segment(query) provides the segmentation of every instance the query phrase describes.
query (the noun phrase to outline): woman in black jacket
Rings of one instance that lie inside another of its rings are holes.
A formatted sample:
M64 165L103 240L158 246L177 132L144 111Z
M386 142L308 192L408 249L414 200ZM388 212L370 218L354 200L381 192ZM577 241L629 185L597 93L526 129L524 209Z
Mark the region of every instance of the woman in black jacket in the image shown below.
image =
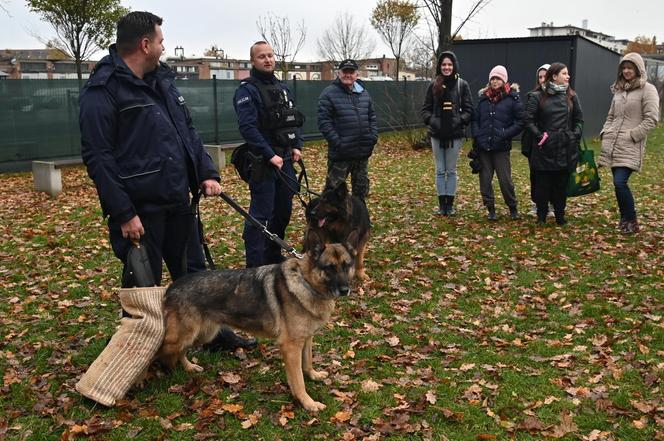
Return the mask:
M458 60L453 52L445 51L439 57L437 67L437 75L434 81L429 85L421 111L424 122L429 128L436 171L436 183L439 205L439 209L436 214L447 216L455 214L454 201L457 185L457 175L456 168L460 150L465 134L465 129L472 117L473 106L470 88L467 82L460 78Z
M549 201L553 205L557 225L565 225L566 187L570 173L575 169L578 159L578 148L583 120L582 112L578 96L569 86L570 75L566 66L561 63L553 63L547 72L546 80L542 90L533 92L528 96L526 126L534 138L532 150L529 157L532 184L531 195L537 206L537 224L545 224Z
M507 69L503 66L497 65L489 72L489 84L479 92L479 100L474 113L472 123L473 147L478 155L481 166L479 171L480 189L483 202L488 212L488 220L493 221L497 219L495 208L495 201L492 183L494 171L497 175L503 198L510 211L510 215L513 220L519 219L516 196L511 174L510 152L512 145L512 138L522 131L524 123L525 114L524 107L519 95L519 88L517 84L509 85Z

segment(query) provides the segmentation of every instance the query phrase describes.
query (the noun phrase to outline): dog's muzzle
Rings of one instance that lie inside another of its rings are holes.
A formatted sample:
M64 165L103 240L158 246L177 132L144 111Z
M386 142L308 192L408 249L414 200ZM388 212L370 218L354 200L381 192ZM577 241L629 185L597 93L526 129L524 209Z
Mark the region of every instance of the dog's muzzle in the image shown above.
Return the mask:
M350 294L351 290L349 286L342 286L344 287L339 287L338 292L339 292L339 296L346 296Z

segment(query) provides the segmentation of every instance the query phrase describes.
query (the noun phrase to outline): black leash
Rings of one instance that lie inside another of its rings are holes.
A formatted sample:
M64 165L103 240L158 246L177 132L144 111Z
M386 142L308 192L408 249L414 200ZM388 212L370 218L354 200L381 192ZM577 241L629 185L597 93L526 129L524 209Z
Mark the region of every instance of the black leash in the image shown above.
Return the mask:
M252 216L232 198L222 191L219 196L246 219L250 223L259 230L272 241L278 244L286 252L299 259L303 258L303 255L297 252L297 250L282 239L277 235L269 231L267 227ZM200 215L200 210L199 206L200 198L204 193L201 189L198 194L192 199L191 207L197 218L198 223L199 237L200 242L204 249L206 259L211 269L216 268L203 233L203 226Z
M276 167L277 175L291 192L297 195L305 211L311 200L311 195L318 197L320 197L320 193L315 192L309 188L309 183L304 162L301 158L296 162L301 166L301 170L296 180L281 169ZM302 190L297 190L303 188L308 197L308 202L306 202L302 196ZM288 181L294 184L295 188L294 189ZM301 185L304 179L304 187Z

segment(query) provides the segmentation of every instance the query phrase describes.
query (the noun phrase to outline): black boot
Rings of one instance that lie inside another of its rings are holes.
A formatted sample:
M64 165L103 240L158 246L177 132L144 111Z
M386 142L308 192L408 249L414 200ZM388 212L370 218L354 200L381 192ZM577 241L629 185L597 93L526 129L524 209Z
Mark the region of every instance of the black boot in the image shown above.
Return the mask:
M567 222L565 218L565 214L564 211L555 211L554 216L555 214L555 218L556 224L561 225L561 226L566 224Z
M517 207L511 207L509 208L510 212L510 216L512 220L518 220L521 218L519 213Z
M214 352L223 351L234 351L239 348L247 350L253 349L257 346L257 342L256 338L244 339L233 332L233 330L227 327L222 327L218 334L214 337L215 338L204 346L206 350Z
M434 213L437 215L446 216L447 214L446 200L446 196L443 196L439 195L438 198L439 205L439 209Z
M456 212L454 208L454 199L455 197L451 195L447 195L449 196L446 196L447 200L447 215L452 216L453 216L457 213Z
M497 219L496 211L495 210L495 206L487 206L487 212L488 210L487 219L490 221L496 221Z

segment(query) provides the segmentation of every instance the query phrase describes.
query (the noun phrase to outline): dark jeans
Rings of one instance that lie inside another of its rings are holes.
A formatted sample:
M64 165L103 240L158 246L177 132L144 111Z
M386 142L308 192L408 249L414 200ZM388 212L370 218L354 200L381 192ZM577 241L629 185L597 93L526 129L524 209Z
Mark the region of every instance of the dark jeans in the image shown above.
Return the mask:
M283 239L292 214L292 199L294 195L293 190L298 190L296 182L288 180L288 185L282 179L277 176L277 171L271 165L267 175L264 180L256 181L250 180L249 184L251 197L249 213L262 224L267 226L268 230ZM243 236L245 245L246 267L254 267L281 262L283 259L280 246L266 237L264 233L245 220ZM295 172L291 160L285 160L282 167L282 171L295 180Z
M548 213L548 206L549 202L553 205L556 218L563 218L565 213L566 201L566 189L569 173L567 170L555 171L549 171L531 170L531 197L537 206L538 218L545 219Z
M491 152L483 151L479 151L479 159L482 165L479 174L480 190L484 206L493 208L495 204L495 200L492 182L494 173L497 175L501 192L504 200L507 206L512 209L517 208L517 201L513 182L511 174L510 151Z
M141 238L141 243L147 251L151 269L156 283L160 285L162 273L162 258L165 262L172 279L176 279L187 273L186 256L187 242L194 223L194 217L191 212L189 205L185 204L156 213L138 214L146 233ZM119 223L109 220L108 225L111 245L114 253L124 264L123 276L127 270L126 266L129 249L133 246L131 241L123 237Z
M631 221L636 220L636 213L634 199L631 191L628 185L628 181L633 171L632 169L625 167L614 167L612 170L615 193L622 221Z

